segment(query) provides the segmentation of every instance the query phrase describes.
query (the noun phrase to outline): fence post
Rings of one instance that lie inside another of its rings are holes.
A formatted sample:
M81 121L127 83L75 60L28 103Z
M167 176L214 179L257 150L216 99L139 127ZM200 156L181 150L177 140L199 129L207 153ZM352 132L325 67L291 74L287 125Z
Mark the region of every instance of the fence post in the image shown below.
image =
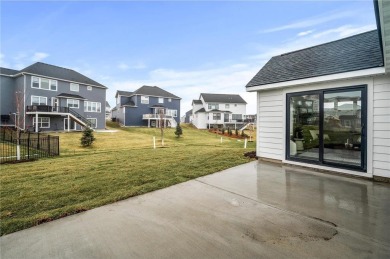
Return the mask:
M50 135L47 136L48 146L48 152L49 156L51 156L50 143Z
M27 147L27 151L28 153L27 152L28 159L29 161L30 157L30 132L28 132Z
M57 138L57 153L59 157L60 154L59 141L59 136L57 136L56 140Z
M39 138L40 135L38 131L37 136L37 148L39 151L40 147L40 136Z

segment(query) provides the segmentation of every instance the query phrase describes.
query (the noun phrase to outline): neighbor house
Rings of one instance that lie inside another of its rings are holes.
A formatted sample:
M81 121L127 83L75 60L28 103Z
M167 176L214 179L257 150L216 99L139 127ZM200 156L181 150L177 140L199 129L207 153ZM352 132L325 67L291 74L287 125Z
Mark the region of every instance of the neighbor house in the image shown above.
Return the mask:
M199 129L205 129L215 127L221 128L225 127L238 128L244 125L244 120L246 113L246 102L240 95L234 94L221 94L201 93L198 100L193 100L192 105L192 121L193 125Z
M110 119L111 112L111 108L110 104L106 101L105 104L106 102L105 115L106 119Z
M105 113L106 91L107 87L73 70L43 63L39 62L20 70L16 70L4 68L0 68L0 94L1 102L0 107L1 119L1 126L14 126L16 125L25 130L34 131L50 131L79 130L86 126L90 126L97 129L105 129Z
M257 92L258 107L257 138L257 155L261 158L281 161L285 163L365 177L390 178L390 172L390 37L386 32L390 27L390 6L383 1L374 1L378 29L327 43L273 57L263 67L246 86L248 92Z
M185 113L184 120L185 123L192 123L193 118L193 114L191 113L193 113L192 109L190 110Z
M112 118L118 122L123 126L137 126L158 127L162 123L168 127L176 127L177 123L180 123L180 104L181 98L167 91L156 86L143 86L133 92L121 91L117 91L116 96L116 107L113 107Z

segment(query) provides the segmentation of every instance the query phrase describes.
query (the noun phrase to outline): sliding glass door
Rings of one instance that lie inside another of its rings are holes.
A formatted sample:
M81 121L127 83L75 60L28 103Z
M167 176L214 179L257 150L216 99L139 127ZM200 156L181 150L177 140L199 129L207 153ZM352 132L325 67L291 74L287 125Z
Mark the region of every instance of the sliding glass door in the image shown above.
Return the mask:
M347 168L365 171L366 149L365 127L366 123L366 86L358 86L353 87L288 94L287 97L287 122L286 143L287 151L286 159L333 166L343 168Z

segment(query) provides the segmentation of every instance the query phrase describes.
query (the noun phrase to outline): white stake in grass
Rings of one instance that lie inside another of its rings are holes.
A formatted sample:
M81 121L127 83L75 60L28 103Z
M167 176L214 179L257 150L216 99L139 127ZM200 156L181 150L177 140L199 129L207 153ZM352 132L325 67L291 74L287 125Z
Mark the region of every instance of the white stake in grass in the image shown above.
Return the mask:
M156 143L155 136L153 136L153 148L156 149Z
M245 138L244 147L245 150L247 147L247 138Z
M223 138L221 136L220 142L223 143Z

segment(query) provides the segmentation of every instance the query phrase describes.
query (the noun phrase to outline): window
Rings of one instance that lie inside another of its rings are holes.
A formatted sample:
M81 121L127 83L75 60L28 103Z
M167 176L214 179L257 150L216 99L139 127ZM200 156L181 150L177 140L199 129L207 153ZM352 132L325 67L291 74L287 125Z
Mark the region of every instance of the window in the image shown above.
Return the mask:
M80 92L79 91L79 84L71 83L70 84L70 91Z
M67 107L72 108L79 108L79 100L72 99L68 99L67 102Z
M225 109L229 109L230 105L229 104L225 104Z
M31 105L47 105L47 97L39 96L31 96Z
M141 96L141 103L144 104L149 104L149 96Z
M215 103L209 103L208 105L208 109L219 109L219 105Z
M91 127L93 128L97 128L97 119L95 118L87 118L87 120L91 123Z
M34 77L33 75L31 82L31 87L40 89L47 90L57 91L57 80L53 80L44 78Z
M166 111L166 115L168 115L173 117L177 117L177 110L173 110L167 109Z
M93 102L85 101L84 104L84 111L87 112L101 112L101 103L99 102Z
M294 160L323 165L329 165L344 168L356 169L360 171L365 171L366 165L365 157L366 147L366 139L364 134L366 122L366 86L358 86L354 87L321 90L299 93L293 93L287 94L286 143L286 159L290 160Z
M237 107L237 104L234 104L234 107Z
M87 90L90 91L92 91L92 86L87 86Z
M219 113L213 113L213 120L221 120L221 114Z
M172 99L170 98L169 97L168 102L172 102Z
M164 98L160 97L158 99L158 103L164 103Z
M41 128L50 128L50 117L38 117L38 127ZM33 121L33 125L35 128L36 118L37 117L34 117Z
M240 114L232 114L232 120L242 120L242 115Z

